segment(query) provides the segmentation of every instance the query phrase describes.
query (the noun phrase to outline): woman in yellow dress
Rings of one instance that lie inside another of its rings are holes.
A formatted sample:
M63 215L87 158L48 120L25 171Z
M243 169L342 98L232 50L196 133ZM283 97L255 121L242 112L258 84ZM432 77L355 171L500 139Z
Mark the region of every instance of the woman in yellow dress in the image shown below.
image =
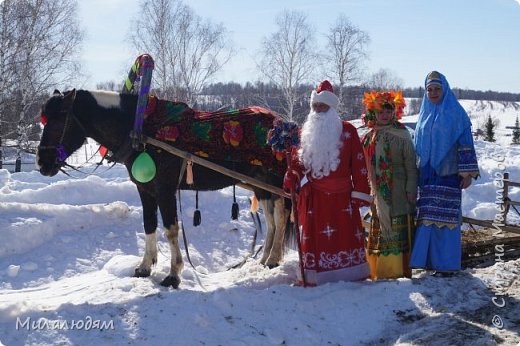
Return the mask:
M371 130L361 139L367 163L372 194L374 201L371 206L372 218L367 240L367 258L370 268L370 275L373 280L406 277L411 277L411 271L408 265L411 248L413 225L413 218L417 189L417 176L416 157L412 138L405 126L398 121L402 116L405 103L401 92L373 92L365 94L364 103L366 107L363 117L365 124Z

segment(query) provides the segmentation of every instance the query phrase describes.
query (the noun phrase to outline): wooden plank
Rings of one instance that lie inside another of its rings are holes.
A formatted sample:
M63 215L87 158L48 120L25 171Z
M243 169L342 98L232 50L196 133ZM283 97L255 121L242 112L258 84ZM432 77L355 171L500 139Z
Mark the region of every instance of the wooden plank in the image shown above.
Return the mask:
M520 236L514 236L512 237L495 237L491 239L474 241L467 241L463 242L462 247L464 249L471 249L489 246L489 247L493 247L496 245L508 245L515 244L520 245Z
M507 214L509 210L508 201L509 203L508 193L509 195L509 182L510 184L509 178L509 173L507 172L504 173L503 189L502 204L501 206L503 209L501 216L505 223L507 219Z
M490 262L489 265L496 263L496 255L493 253L480 256L471 256L466 258L462 258L461 263L466 267L470 267L476 264ZM520 257L520 249L511 249L510 251L506 251L502 257L505 260L509 260L516 259Z
M511 186L517 187L520 187L520 183L516 182L509 181L508 184L511 188Z
M156 139L144 136L143 140L144 142L160 148L170 153L200 165L236 179L241 182L250 185L255 186L259 188L283 197L290 198L290 194L286 193L283 189L276 187L259 180L226 168L198 156L176 148Z
M496 229L497 232L498 230L493 225L494 222L490 220L480 220L462 216L462 221L471 225L475 225ZM503 226L497 226L501 229L500 230L504 232L508 232L520 234L520 226L516 225L505 225Z
M489 220L480 220L467 217L463 216L462 218L462 222L465 223L486 227L493 228L493 221Z
M520 234L520 226L512 225L506 225L502 227L501 226L502 231L507 232Z

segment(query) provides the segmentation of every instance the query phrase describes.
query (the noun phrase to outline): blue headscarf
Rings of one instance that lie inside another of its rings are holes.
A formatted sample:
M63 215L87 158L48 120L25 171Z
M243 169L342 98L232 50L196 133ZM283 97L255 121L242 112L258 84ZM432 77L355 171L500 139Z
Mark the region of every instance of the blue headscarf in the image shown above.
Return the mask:
M444 75L435 71L439 77L442 88L442 94L441 99L438 104L433 104L428 98L426 92L429 73L426 78L425 83L425 91L416 127L415 138L416 152L420 159L419 166L424 167L427 163L439 173L440 164L450 151L464 131L471 126L471 122L466 112L457 100Z

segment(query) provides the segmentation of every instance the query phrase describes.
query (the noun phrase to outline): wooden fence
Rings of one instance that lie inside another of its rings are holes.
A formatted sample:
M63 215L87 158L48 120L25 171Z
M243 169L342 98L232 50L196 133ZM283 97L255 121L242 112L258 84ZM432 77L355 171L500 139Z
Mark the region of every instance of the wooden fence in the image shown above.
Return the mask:
M503 211L501 216L504 221L504 225L499 227L502 231L507 232L520 234L520 225L507 224L507 216L509 212L511 207L518 213L516 206L520 206L520 201L514 201L509 198L509 187L520 187L520 183L516 182L509 181L509 173L505 172L504 175L503 197L501 206ZM481 220L462 216L462 222L471 225L476 225L484 227L494 228L494 220Z

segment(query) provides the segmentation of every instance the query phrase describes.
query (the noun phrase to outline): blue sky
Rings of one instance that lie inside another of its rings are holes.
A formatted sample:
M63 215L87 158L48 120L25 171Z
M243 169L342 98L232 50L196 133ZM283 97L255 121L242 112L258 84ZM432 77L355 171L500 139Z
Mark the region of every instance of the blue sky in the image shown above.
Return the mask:
M277 30L273 20L283 9L300 10L307 14L309 21L315 30L317 39L322 40L329 27L334 23L340 13L345 14L351 22L370 35L369 56L366 66L369 72L374 72L382 68L388 69L404 81L405 86L421 86L425 76L430 70L436 69L445 74L452 87L515 92L520 94L520 0L438 0L434 1L412 0L329 0L325 1L291 0L190 0L185 2L201 16L225 25L238 52L225 70L217 76L217 81L233 81L241 83L257 80L259 76L255 73L254 54L259 51L261 40ZM127 42L128 33L139 10L139 0L79 0L81 24L86 33L83 55L85 72L91 76L84 87L93 89L98 82L122 80L136 57Z

